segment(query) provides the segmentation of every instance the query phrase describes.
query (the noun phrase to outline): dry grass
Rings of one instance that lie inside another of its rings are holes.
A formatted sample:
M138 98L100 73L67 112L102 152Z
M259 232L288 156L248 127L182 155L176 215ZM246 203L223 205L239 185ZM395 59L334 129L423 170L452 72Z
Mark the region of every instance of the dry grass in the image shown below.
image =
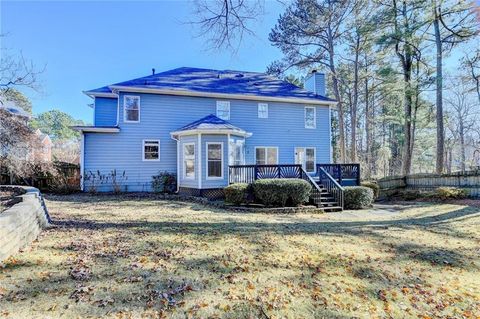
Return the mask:
M369 212L315 215L285 215L241 214L209 209L196 204L163 201L151 198L79 195L48 198L47 204L56 227L43 232L40 238L27 251L17 254L0 273L0 316L20 318L71 318L102 317L125 318L344 318L419 318L437 317L474 318L480 316L480 208L448 204L427 204L383 214Z

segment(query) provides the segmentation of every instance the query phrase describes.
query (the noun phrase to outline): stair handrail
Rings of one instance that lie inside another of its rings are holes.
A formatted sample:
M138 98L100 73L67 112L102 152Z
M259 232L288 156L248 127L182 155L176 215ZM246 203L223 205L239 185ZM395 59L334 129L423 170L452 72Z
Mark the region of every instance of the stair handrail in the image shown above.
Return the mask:
M344 189L326 170L322 167L320 167L319 174L319 178L321 183L334 198L337 203L338 203L340 207L344 208Z
M301 178L307 181L312 186L312 190L311 195L313 197L314 203L318 205L321 201L321 197L322 191L321 189L312 177L305 171L303 167L300 167L301 171Z

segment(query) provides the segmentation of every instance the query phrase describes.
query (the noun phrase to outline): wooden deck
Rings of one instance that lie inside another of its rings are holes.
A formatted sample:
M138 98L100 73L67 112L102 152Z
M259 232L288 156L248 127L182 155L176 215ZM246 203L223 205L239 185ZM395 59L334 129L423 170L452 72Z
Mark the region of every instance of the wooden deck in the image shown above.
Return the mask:
M306 172L300 164L279 164L277 165L235 165L229 166L229 183L251 183L258 179L275 178L295 178L304 179L312 185L311 201L316 205L323 208L328 211L342 210L344 206L343 193L343 186L352 186L360 184L360 164L317 164L315 173L311 175Z

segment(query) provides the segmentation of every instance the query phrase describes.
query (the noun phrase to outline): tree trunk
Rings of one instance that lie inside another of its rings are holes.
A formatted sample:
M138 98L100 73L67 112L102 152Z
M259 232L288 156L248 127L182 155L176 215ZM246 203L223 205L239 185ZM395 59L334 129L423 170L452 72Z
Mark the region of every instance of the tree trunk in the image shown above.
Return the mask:
M412 150L413 144L412 140L413 136L412 131L412 99L411 76L411 63L406 63L404 69L404 80L405 84L404 103L404 113L405 117L404 124L404 133L405 138L403 150L402 170L402 174L406 175L410 174L411 170L412 162Z
M439 14L437 4L434 0L434 20L433 22L435 34L436 50L436 112L437 136L436 143L437 147L436 152L436 171L438 175L444 172L444 137L443 102L443 78L442 59L443 61L442 52L442 42L439 25Z
M355 51L354 72L353 97L353 100L351 106L351 162L356 163L357 161L357 130L356 132L357 126L357 114L358 92L359 70L359 56L360 38L357 34Z
M371 113L370 115L371 110L369 102L369 94L368 79L368 75L365 78L365 122L366 144L366 164L367 168L366 173L366 178L369 179L372 177L372 164L371 166L372 158L372 152L371 119Z
M460 148L460 162L461 167L460 167L462 172L465 172L466 168L466 155L465 136L465 130L464 126L463 117L461 116L461 112L459 112L459 128Z
M345 163L346 154L345 143L344 113L343 112L342 101L339 89L339 85L335 65L335 55L333 43L333 39L331 36L331 32L329 32L329 58L330 70L332 74L332 81L333 91L336 101L337 101L339 133L338 144L340 157L339 160L340 163Z

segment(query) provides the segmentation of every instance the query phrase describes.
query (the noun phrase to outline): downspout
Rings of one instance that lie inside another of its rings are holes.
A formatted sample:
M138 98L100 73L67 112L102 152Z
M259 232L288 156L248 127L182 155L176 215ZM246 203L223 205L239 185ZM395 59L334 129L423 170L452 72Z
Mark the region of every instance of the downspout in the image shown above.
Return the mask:
M85 157L84 154L85 148L84 144L85 144L84 132L82 130L81 132L80 151L80 185L81 191L84 191L84 161Z
M202 154L201 133L199 133L198 136L198 161L199 165L198 172L198 187L201 191L202 187Z
M176 141L177 157L177 169L176 167L177 174L176 191L177 194L179 191L180 173L180 162L179 149L180 151L179 144L179 139L174 137L175 136L171 136L172 139Z

